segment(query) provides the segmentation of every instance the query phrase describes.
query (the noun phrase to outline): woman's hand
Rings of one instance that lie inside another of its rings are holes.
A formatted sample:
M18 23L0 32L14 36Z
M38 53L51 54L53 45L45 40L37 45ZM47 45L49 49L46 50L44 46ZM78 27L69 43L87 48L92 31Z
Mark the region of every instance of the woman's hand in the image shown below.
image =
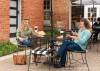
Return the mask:
M72 32L73 37L74 36L77 36L79 34L76 32Z
M68 34L67 33L66 38L70 38L72 36Z
M62 34L61 36L55 37L59 40L62 40L63 38Z
M24 38L20 37L17 37L17 40L22 42L23 40L24 42Z
M68 35L67 34L66 38L74 39L78 38L76 36Z
M32 32L34 36L35 35L37 37L43 37L47 34L45 32L41 31L37 32Z

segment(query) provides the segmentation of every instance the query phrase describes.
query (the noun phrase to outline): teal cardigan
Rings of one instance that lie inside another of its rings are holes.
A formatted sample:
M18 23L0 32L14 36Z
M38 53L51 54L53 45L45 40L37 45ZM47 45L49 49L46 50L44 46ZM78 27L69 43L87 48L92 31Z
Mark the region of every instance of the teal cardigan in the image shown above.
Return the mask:
M78 31L80 38L78 40L74 40L74 42L78 44L83 50L87 50L86 49L88 42L89 38L91 37L91 33L90 30L86 29L81 29L83 30L79 30L79 33Z

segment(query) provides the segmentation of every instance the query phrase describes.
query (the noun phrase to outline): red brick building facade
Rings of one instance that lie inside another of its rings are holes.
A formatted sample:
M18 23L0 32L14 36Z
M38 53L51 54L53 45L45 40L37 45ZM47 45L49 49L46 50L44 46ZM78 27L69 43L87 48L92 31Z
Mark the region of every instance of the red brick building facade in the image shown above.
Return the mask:
M71 6L70 3L70 1L68 0L62 0L64 1L60 0L53 0L53 13L54 19L53 17L55 24L58 24L55 26L58 26L58 28L67 29L69 29L69 24L70 20L69 22L70 16L69 18L70 14L69 11ZM61 25L60 26L60 24L61 24Z
M30 21L31 26L34 28L34 26L38 26L39 30L43 30L44 14L44 8L43 10L44 6L43 0L42 1L40 0L22 0L21 5L22 3L22 18L25 19L23 18L28 18Z
M19 21L18 23L19 19L23 20L21 19L29 19L30 23L30 24L34 30L34 26L38 26L39 31L40 30L44 30L44 0L1 0L0 3L0 40L9 40L9 38L12 37L10 36L15 34L12 34L17 30L13 31L12 31L14 28L14 26L18 26L15 29L18 27ZM69 22L70 11L69 13L70 7L70 1L68 0L53 0L52 7L53 5L53 21L55 25L55 26L59 26L59 24L57 23L62 22L63 28L67 29L69 28L69 24L70 20ZM20 19L19 17L19 13L21 17ZM21 7L20 8L20 9L17 8ZM16 22L16 24L13 23ZM15 15L13 14L16 13ZM16 5L15 3L16 1ZM12 25L12 29L11 27ZM14 32L12 33L10 32ZM21 4L18 4L19 3Z
M9 28L10 30L9 25L9 0L0 0L0 40L7 40L9 37Z

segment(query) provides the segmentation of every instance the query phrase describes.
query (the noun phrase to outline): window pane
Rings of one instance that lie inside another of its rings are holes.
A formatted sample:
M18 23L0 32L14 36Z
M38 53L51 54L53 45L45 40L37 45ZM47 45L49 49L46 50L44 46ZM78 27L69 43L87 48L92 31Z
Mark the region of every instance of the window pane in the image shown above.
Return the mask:
M96 13L95 14L94 12L93 17L96 17Z
M94 12L96 12L96 10L98 9L94 8Z
M88 8L88 12L90 12L90 8Z
M50 0L47 0L47 9L50 9Z
M44 0L44 9L50 9L50 0Z
M46 9L46 0L44 0L44 9Z
M45 20L50 20L50 11L45 11L44 15L45 14L44 16Z
M93 8L91 8L91 12L93 12Z
M44 19L46 20L50 20L50 0L44 0Z
M90 17L90 13L88 13L88 17Z

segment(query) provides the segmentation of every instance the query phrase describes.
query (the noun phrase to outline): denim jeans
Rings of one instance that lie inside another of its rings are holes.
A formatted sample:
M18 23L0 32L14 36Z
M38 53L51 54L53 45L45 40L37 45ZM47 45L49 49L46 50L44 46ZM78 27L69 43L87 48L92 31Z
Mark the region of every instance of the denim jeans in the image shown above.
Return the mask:
M32 40L28 39L27 39L23 41L22 40L21 44L27 46L31 46L32 42Z
M68 50L75 51L82 51L81 47L76 43L72 41L68 40L65 40L58 50L58 54L60 57L60 63L61 65L65 65L67 57L65 56L67 56L67 52Z

